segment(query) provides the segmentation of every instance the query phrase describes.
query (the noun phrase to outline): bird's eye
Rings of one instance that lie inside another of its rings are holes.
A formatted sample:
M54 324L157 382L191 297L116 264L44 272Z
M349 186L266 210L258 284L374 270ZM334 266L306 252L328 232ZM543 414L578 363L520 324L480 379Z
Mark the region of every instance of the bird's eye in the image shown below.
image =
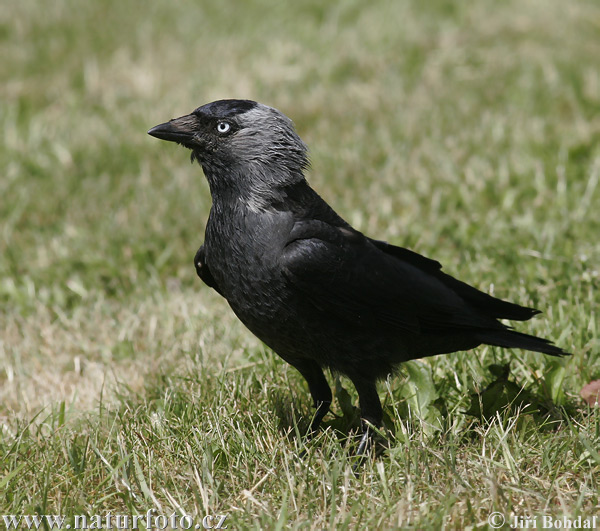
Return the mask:
M220 134L224 134L230 131L231 127L231 125L227 122L222 121L217 123L217 130Z

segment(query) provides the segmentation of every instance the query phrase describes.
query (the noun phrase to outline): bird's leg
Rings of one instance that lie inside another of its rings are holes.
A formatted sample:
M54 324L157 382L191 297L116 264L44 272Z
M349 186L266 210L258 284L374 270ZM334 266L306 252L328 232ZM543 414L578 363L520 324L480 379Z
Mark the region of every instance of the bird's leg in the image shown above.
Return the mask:
M313 399L316 410L306 438L310 439L314 436L318 429L322 420L329 410L332 400L332 395L331 390L320 366L315 362L311 360L302 360L293 364L299 371L307 381L311 395Z
M358 456L363 456L374 442L374 433L373 429L382 425L383 412L378 394L377 393L375 382L358 377L352 379L359 395L359 400L361 412L361 416L362 436L356 454ZM385 441L382 446L388 446ZM355 464L355 470L360 463Z

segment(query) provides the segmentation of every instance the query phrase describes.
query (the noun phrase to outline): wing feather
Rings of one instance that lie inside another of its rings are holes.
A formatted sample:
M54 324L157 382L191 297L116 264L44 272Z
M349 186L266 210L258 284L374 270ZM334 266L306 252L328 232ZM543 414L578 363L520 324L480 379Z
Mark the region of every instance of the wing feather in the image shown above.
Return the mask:
M315 306L357 324L363 323L416 334L433 332L448 333L464 330L505 328L502 324L487 316L478 314L453 290L435 275L441 269L439 263L407 250L388 252L381 249L382 242L377 242L348 227L336 227L320 221L304 221L296 224L282 255L284 274L292 287L300 291L312 301Z

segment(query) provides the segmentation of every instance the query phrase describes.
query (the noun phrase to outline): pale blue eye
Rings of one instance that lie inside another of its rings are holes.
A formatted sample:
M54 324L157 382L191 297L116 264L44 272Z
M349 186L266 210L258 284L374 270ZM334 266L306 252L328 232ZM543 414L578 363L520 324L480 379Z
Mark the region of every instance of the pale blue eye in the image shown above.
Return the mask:
M218 122L217 127L217 131L221 134L227 133L230 129L231 127L229 123L225 122Z

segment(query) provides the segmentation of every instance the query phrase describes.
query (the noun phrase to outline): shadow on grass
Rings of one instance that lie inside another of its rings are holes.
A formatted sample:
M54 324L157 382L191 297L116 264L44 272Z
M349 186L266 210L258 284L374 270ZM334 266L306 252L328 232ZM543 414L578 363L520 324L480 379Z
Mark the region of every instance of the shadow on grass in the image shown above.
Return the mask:
M486 426L498 419L503 420L511 418L515 420L515 428L522 432L533 430L546 433L564 428L565 424L581 416L582 410L575 403L567 401L562 390L562 365L558 364L549 370L538 386L521 384L511 372L510 363L502 365L494 364L487 367L491 381L481 390L469 395L466 409L458 410L450 405L448 400L432 389L419 389L415 394L424 393L437 398L428 402L417 411L403 392L401 384L398 392L400 400L391 407L384 405L383 435L394 445L404 440L403 430L413 433L425 430L426 435L443 439L448 431L453 429L453 419L458 414L466 418L461 433L455 434L465 441L478 436L477 426ZM354 405L353 398L336 377L334 389L334 404L322 423L319 431L332 430L340 444L345 445L349 442L355 442L359 436L361 429L359 408ZM271 405L278 420L278 429L285 434L289 440L301 439L306 440L314 409L296 396L291 397L288 390L276 392L272 397ZM433 379L419 383L433 386Z

